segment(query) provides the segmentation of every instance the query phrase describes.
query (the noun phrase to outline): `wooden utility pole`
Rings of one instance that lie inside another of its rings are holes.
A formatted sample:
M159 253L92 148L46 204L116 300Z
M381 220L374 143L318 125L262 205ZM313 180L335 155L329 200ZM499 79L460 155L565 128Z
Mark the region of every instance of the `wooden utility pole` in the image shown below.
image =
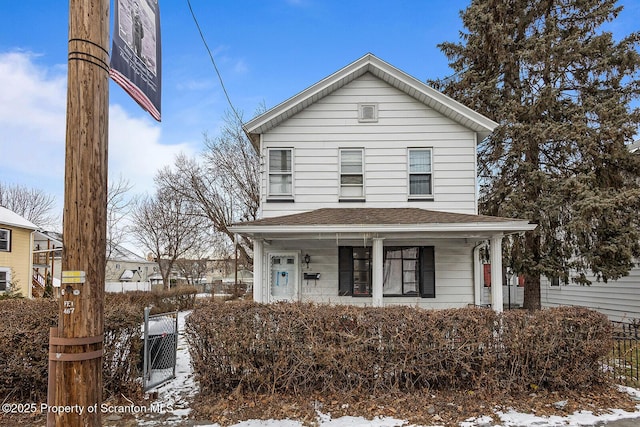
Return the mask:
M66 146L63 230L64 241L59 319L58 328L52 330L50 341L49 404L48 425L65 426L101 426L103 326L103 308L106 255L106 221L107 177L109 57L108 53L109 33L109 0L70 0Z

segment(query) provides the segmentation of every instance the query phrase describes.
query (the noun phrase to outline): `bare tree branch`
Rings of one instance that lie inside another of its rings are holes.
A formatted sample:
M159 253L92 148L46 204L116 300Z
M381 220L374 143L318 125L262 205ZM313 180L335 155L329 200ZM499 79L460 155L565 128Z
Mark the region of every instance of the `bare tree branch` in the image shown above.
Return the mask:
M124 220L127 216L131 208L132 200L126 198L126 194L132 187L129 181L120 176L118 180L110 183L108 187L107 202L107 222L106 226L107 236L106 258L110 259L113 252L114 248L123 243L128 227L124 224Z
M23 217L42 228L59 228L60 216L52 212L55 202L55 198L51 195L47 194L41 190L27 187L19 184L9 185L0 182L0 205L10 210Z
M206 239L206 228L201 215L199 215L194 204L180 194L165 188L160 188L154 197L145 197L138 200L132 210L132 225L131 230L134 237L158 262L165 288L169 288L171 272L177 259L187 256Z
M200 214L210 222L216 232L227 237L227 252L232 252L235 236L228 228L235 222L256 220L259 207L259 156L242 130L241 117L227 113L225 117L225 125L219 138L211 139L205 135L205 151L200 162L182 155L176 157L173 168L166 167L156 175L156 184L179 194L198 206ZM246 265L252 265L252 242L245 238L239 246L240 260Z

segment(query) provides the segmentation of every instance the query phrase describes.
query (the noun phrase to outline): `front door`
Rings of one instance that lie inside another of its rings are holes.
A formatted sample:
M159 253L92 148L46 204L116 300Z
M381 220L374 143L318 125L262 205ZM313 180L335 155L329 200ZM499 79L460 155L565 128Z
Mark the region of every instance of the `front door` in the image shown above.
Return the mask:
M298 298L298 255L294 253L269 254L270 268L270 301L296 301Z

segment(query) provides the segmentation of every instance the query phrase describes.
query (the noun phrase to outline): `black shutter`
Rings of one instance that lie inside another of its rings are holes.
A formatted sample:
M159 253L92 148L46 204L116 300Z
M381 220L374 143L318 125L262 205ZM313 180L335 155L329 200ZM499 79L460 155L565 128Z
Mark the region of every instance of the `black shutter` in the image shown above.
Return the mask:
M434 247L420 247L420 287L421 297L426 298L435 298L435 270Z
M353 271L353 251L352 247L339 247L339 296L347 296L352 295Z

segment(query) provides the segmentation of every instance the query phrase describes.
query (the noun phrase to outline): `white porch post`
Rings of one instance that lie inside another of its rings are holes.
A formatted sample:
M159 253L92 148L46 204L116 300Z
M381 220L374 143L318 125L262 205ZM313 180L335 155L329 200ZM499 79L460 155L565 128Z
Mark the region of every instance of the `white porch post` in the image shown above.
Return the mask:
M474 284L474 304L479 307L482 303L482 262L480 259L480 251L481 245L477 243L473 250L473 262Z
M383 307L383 238L373 238L372 249L372 303L374 307Z
M263 239L254 239L253 256L254 254L253 267L253 271L254 275L253 280L253 300L260 303L267 302L265 299L265 285L263 282Z
M490 246L491 278L491 305L494 311L499 312L503 312L503 301L502 278L502 234L491 236Z

